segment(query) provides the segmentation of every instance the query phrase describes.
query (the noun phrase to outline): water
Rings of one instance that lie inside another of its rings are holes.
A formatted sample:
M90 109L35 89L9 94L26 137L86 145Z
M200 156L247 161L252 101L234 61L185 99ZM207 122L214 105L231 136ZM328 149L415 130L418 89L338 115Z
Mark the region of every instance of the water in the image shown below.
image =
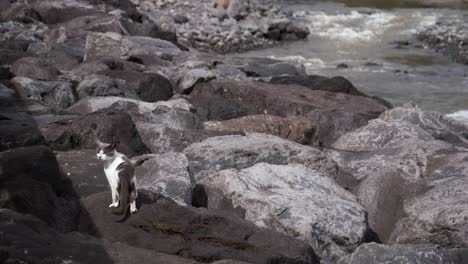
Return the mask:
M424 109L450 113L468 109L468 67L451 61L451 59L435 52L416 40L416 34L436 23L440 17L449 16L456 20L468 14L468 10L451 8L394 8L400 6L384 6L390 9L378 9L366 7L348 7L340 3L330 2L288 1L287 10L293 13L296 18L309 26L311 33L306 40L287 44L274 48L249 52L240 56L263 56L290 61L298 61L305 64L309 74L315 74L327 76L343 76L349 79L361 90L369 94L381 96L397 106L412 101ZM366 4L364 0L339 0L345 2ZM336 65L345 63L349 68L337 68ZM371 3L389 2L388 1L366 1ZM458 112L458 115L468 115L468 112Z

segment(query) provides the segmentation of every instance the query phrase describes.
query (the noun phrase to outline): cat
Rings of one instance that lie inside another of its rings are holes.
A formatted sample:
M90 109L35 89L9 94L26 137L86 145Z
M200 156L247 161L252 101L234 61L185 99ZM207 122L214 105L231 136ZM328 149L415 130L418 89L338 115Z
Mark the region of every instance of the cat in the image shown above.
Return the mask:
M98 159L103 161L104 165L104 171L111 189L112 202L109 206L114 214L123 214L124 216L119 220L124 220L127 216L129 200L130 202L130 211L132 214L137 212L136 200L137 198L137 184L135 174L135 170L133 165L126 155L117 151L115 143L110 144L101 142L98 138L95 141L97 145L96 154Z

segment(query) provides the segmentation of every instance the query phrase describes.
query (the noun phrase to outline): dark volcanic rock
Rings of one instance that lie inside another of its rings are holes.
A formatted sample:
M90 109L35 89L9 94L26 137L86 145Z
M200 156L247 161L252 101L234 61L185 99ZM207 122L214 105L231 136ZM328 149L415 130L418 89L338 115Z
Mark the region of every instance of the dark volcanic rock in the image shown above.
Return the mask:
M109 71L103 71L99 73L112 78L116 78L121 79L126 81L127 88L134 90L140 99L146 102L154 102L162 100L167 100L171 98L173 94L172 86L169 80L162 76L158 74L154 73L144 73L132 71L124 71L113 70Z
M95 138L99 138L102 142L119 142L118 150L129 156L137 155L147 153L148 149L142 142L139 134L130 116L124 111L107 109L72 119L64 120L39 127L50 148L57 150L65 150L87 148L93 149L96 147L94 142Z
M137 71L139 72L144 70L144 66L133 62L131 62L117 58L107 57L102 57L94 60L90 60L82 63L77 67L72 70L72 74L81 79L87 76L92 74L96 74L103 71L109 71L113 70L118 71Z
M279 62L280 63L266 64L253 63L245 66L240 67L241 71L245 72L248 77L266 77L286 75L296 76L297 75L302 76L300 75L305 75L305 69L300 65L294 65L289 63Z
M178 257L154 252L154 251L131 247L122 243L111 243L106 240L101 240L91 236L82 234L75 232L64 234L60 233L49 227L39 219L30 215L26 215L5 209L0 209L0 230L2 230L2 236L0 240L0 261L3 263L91 263L112 264L143 263L186 264L194 264L199 263L194 261Z
M26 57L18 60L11 66L11 71L15 76L20 77L26 77L31 79L44 80L55 80L59 74L58 70L56 68L45 61L38 58L30 57Z
M198 114L202 120L227 120L249 115L266 114L283 117L296 116L304 116L312 121L316 135L311 135L312 139L311 144L319 146L328 146L341 135L361 126L387 109L387 107L372 99L360 96L355 96L339 93L333 93L317 90L312 90L306 87L294 85L275 85L264 83L252 82L219 81L215 80L205 84L197 84L194 88L188 99L197 109ZM322 117L326 120L331 120L334 122L320 121Z
M101 75L91 75L85 77L79 84L76 89L77 94L80 99L90 96L115 96L133 98L137 98L136 92L128 87L126 81L121 79L115 79L111 78Z
M224 259L231 259L245 261L252 263L319 263L310 246L284 235L264 229L259 228L233 215L220 211L213 211L179 206L172 201L157 195L140 192L139 198L140 202L139 211L128 218L123 224L114 222L116 217L107 210L111 193L102 193L91 196L83 200L83 206L87 212L80 217L80 231L85 232L98 233L101 237L114 242L123 242L133 246L148 249L167 254L174 254L205 262L209 262Z
M45 146L36 146L34 147L27 147L8 150L0 153L0 166L2 169L0 172L1 198L0 207L7 208L20 212L34 215L40 218L50 225L62 231L72 231L76 226L76 217L79 213L78 198L74 193L70 183L66 178L61 175L58 165L53 152Z
M32 54L26 53L28 52L14 50L6 49L0 49L0 60L2 63L3 64L11 64L18 60L19 59L30 56Z
M93 7L77 1L68 1L66 2L53 0L51 1L36 1L31 4L32 9L38 14L40 20L46 24L55 24L67 21L77 17L98 14L103 14Z

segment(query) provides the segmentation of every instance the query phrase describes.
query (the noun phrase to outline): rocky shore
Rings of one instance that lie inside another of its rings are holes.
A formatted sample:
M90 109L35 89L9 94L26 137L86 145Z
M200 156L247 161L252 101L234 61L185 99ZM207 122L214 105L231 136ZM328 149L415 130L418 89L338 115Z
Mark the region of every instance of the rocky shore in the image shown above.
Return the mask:
M411 104L395 107L383 99L363 93L343 77L330 78L306 74L303 65L262 58L227 57L202 51L211 50L223 52L253 48L251 38L258 38L257 47L304 37L305 31L297 31L295 21L271 22L282 18L281 11L256 5L235 16L230 9L220 18L207 19L203 13L210 1L132 1L69 0L65 1L8 1L0 3L0 201L0 263L168 263L261 264L338 263L342 264L391 263L468 263L468 127L435 112L426 112ZM102 166L95 157L95 137L105 142L119 142L118 150L129 156L134 164L139 187L138 212L121 223L108 210L110 195ZM256 27L245 40L235 41L251 24L268 25L267 31ZM196 30L208 32L205 39L191 37ZM224 35L227 29L234 30L234 38ZM226 45L211 40L216 37Z

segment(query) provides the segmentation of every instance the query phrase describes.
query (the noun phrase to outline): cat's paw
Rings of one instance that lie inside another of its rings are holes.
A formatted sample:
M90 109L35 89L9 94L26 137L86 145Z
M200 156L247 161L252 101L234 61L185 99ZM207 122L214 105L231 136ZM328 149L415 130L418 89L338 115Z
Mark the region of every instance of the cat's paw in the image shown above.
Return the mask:
M130 211L132 214L137 212L139 210L136 208L130 208Z
M111 204L110 203L109 208L115 207L118 207L118 202L116 202Z

